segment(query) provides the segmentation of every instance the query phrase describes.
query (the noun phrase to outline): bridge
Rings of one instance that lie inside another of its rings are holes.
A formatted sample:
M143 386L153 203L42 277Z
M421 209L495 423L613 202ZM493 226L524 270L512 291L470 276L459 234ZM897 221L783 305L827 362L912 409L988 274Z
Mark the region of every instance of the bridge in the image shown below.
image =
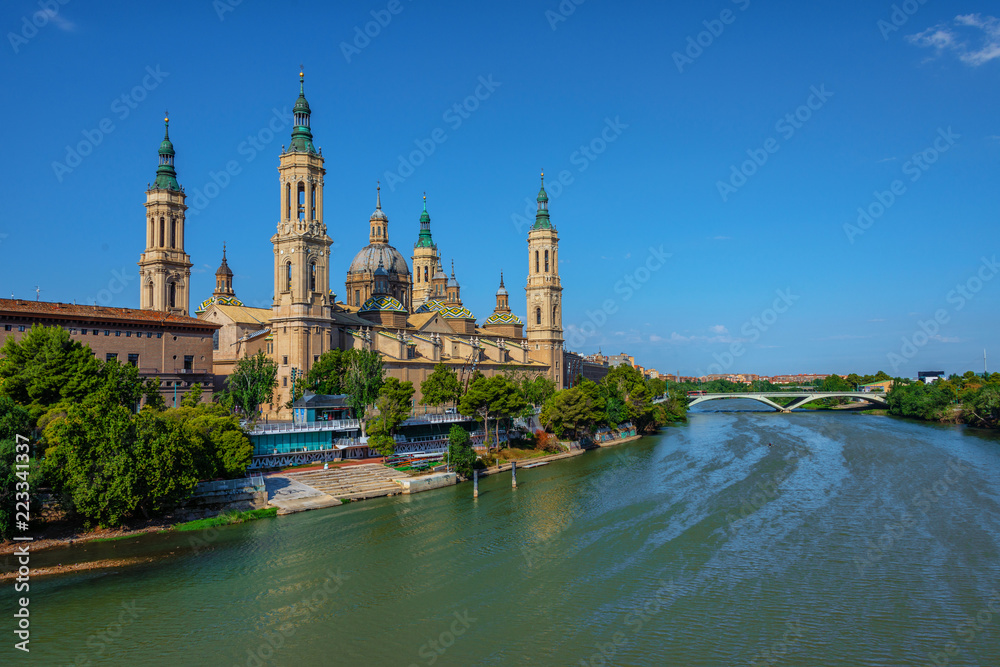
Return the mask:
M861 399L876 406L884 408L888 407L886 399L886 392L858 392L854 391L838 392L806 391L779 391L775 392L717 393L707 393L690 399L687 407L692 407L698 404L714 400L739 399L746 399L755 400L771 407L780 412L787 413L806 404L819 399L830 398L852 398ZM791 402L783 406L774 401L775 398L793 398ZM653 402L663 402L667 397L661 397Z

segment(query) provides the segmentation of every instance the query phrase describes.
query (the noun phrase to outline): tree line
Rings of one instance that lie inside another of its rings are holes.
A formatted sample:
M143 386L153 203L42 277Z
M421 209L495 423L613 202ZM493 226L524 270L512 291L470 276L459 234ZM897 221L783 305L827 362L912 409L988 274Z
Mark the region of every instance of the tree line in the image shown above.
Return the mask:
M19 342L9 337L0 352L0 536L9 537L14 495L18 482L26 482L36 511L41 490L48 488L71 517L76 517L86 525L117 526L134 517L150 517L169 510L189 498L199 480L242 477L252 457L252 444L237 419L223 403L202 403L202 387L196 383L183 395L179 407L166 409L158 378L143 380L134 366L96 359L89 347L71 339L68 331L60 327L33 326ZM28 479L20 479L15 471L14 442L18 434L34 441Z

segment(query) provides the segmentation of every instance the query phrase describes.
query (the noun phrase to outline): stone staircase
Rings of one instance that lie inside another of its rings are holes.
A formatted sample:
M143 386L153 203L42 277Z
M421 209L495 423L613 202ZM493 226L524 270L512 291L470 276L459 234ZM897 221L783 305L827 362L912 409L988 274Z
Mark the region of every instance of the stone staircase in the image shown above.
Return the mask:
M401 486L393 480L397 478L406 477L405 473L401 473L379 464L361 464L323 470L316 470L298 473L286 473L287 477L335 498L354 500L401 494Z

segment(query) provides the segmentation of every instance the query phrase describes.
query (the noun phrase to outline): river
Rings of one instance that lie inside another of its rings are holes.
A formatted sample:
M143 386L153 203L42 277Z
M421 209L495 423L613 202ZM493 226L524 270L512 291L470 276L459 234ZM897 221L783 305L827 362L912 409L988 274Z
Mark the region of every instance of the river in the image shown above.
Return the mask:
M372 500L200 533L164 534L35 554L34 566L77 558L114 558L169 554L155 562L111 571L35 579L31 584L32 664L213 665L741 665L1000 665L1000 436L982 431L841 412L768 413L740 410L690 413L690 422L633 443L518 473L518 488L512 491L509 473L481 480L479 500L473 500L471 483L416 495Z

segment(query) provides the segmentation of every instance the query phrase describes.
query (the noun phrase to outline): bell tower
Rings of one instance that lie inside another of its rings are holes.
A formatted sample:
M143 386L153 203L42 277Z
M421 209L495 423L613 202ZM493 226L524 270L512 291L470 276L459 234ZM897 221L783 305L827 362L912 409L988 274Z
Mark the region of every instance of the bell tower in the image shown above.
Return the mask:
M537 206L536 220L528 234L529 269L526 287L527 315L526 337L530 348L529 355L534 360L546 364L549 368L547 376L555 382L557 390L564 388L562 311L561 296L562 289L558 269L558 234L549 217L547 193L544 188L544 173L542 173L542 185L536 200Z
M431 220L426 205L426 194L424 194L423 211L420 217L420 230L417 242L415 243L412 258L413 273L412 288L413 293L412 300L413 309L432 297L432 284L439 260L438 250L432 239L430 227Z
M291 397L291 388L296 375L308 372L314 360L331 347L332 305L329 287L330 239L323 217L323 178L325 173L323 157L314 145L310 127L310 108L304 94L304 73L300 71L300 94L293 108L294 119L290 146L279 157L280 214L276 232L271 239L274 255L274 294L270 324L274 343L272 355L279 367L278 384L272 405L279 410Z
M189 314L190 258L184 251L186 196L178 183L174 166L175 151L169 137L169 118L165 117L165 136L159 147L159 164L155 181L146 192L146 247L138 262L140 279L140 309L155 310L185 316Z

